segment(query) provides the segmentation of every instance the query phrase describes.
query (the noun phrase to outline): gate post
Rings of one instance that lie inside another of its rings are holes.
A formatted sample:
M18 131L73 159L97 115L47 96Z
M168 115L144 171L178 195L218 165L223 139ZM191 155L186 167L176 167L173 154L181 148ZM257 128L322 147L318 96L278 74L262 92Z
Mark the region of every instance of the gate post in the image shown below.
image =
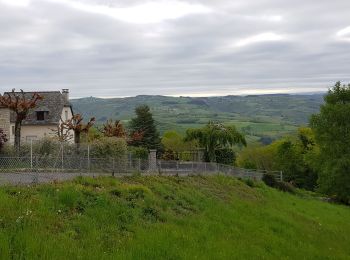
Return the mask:
M157 170L157 150L155 149L151 149L149 152L149 171L154 172L158 171Z

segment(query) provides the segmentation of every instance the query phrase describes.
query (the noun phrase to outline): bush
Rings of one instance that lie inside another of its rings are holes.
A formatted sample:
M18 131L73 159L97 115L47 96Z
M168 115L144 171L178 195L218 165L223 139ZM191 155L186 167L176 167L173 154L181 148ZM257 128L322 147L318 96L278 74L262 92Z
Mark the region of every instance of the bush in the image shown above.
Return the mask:
M275 177L273 175L269 174L264 174L262 178L262 181L267 185L271 187L276 187L277 181Z
M131 153L132 157L132 158L139 159L147 160L148 158L149 152L147 148L141 147L129 147L129 152Z
M102 138L94 141L91 146L91 150L90 153L91 157L100 158L112 157L114 158L125 159L127 155L127 145L125 140L121 138L109 137L104 137Z
M276 188L282 191L292 193L294 194L295 192L295 188L291 183L278 181L275 188Z
M216 162L221 164L232 165L234 164L236 157L235 153L232 149L226 148L224 149L219 149L215 151L216 158Z
M251 179L245 179L244 181L246 185L248 185L250 187L255 187L255 184L253 180Z
M295 192L295 187L290 183L281 181L277 181L275 177L273 175L269 174L264 174L262 179L265 184L273 188L275 188L282 191L292 193L294 194Z

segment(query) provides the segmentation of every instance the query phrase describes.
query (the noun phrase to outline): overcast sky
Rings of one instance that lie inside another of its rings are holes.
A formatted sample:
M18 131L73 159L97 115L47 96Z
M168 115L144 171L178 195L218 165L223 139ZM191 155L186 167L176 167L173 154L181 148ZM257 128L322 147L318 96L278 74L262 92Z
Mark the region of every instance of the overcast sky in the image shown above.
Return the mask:
M324 91L336 81L350 82L350 0L207 0L161 1L131 0L0 0L0 92L14 88L28 90L58 90L69 87L72 97L96 96L101 97L132 96L142 94L209 96L213 95Z

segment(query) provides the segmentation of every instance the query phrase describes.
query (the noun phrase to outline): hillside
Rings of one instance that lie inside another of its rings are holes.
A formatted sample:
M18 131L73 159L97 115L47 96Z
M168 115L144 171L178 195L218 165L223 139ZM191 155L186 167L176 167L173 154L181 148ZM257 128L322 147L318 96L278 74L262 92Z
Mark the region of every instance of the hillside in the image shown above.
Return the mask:
M268 136L275 137L293 131L298 126L307 124L309 118L311 114L318 112L319 108L323 101L323 94L295 95L275 94L277 95L223 96L225 97L206 97L202 98L180 97L150 96L140 96L124 98L103 99L97 98L86 98L71 100L75 110L87 117L96 116L98 123L103 123L109 118L122 120L127 123L134 115L134 108L139 105L146 104L150 106L157 122L161 132L166 130L173 129L183 132L188 128L201 126L211 120L215 120L226 123L235 123L240 129L253 138L258 138L262 136Z
M205 177L140 177L134 176L120 179L104 178L97 179L81 178L71 182L24 187L0 187L0 194L0 259L7 259L348 259L350 252L350 208L324 202L305 194L293 195L276 191L260 183L252 187L236 179L221 176Z

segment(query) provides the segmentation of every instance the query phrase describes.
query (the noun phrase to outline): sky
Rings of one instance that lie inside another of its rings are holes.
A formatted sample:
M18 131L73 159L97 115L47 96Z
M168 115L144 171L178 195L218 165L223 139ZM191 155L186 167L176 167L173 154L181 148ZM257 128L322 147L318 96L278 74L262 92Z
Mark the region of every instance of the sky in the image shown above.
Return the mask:
M158 0L152 1L142 0L0 0L0 93L14 88L29 91L57 90L68 88L72 97L119 97L141 95L201 96L312 92L325 91L337 81L350 82L350 0L295 0L291 1L273 0Z

